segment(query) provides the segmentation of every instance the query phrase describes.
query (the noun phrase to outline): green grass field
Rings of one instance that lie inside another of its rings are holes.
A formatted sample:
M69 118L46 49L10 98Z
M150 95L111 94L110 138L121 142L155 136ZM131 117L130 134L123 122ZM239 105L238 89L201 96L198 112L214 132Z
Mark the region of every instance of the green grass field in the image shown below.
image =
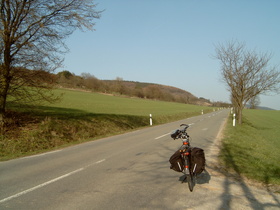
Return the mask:
M225 137L223 140L223 148L221 152L221 157L225 165L239 174L244 175L250 178L264 183L268 185L271 184L275 184L280 185L280 118L280 111L254 110L244 110L244 121L242 125L232 126L232 119L229 120L225 133Z
M151 113L153 117L153 125L155 125L177 120L182 119L201 114L201 109L205 113L213 111L213 108L191 105L134 98L119 97L115 96L75 90L58 89L53 92L58 95L63 94L62 100L53 104L47 104L35 107L30 111L25 111L22 107L19 109L13 106L13 109L19 111L23 115L16 117L21 125L19 128L13 129L0 141L0 160L23 156L70 145L121 133L142 127L149 126Z
M75 91L63 89L59 89L55 91L58 94L63 94L63 99L58 103L47 106L53 107L64 108L78 110L83 111L88 113L103 114L131 115L138 116L149 116L149 114L153 114L155 116L161 116L195 112L201 112L202 109L209 110L213 110L208 107L203 107L179 103L175 103L159 101L148 100L136 98L130 98L114 96L96 93L88 92Z

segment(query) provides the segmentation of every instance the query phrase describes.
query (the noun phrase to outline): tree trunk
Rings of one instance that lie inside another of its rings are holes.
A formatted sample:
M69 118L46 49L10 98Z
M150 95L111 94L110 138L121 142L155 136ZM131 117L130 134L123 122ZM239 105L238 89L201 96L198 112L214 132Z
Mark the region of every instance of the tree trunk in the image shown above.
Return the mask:
M234 108L236 116L236 121L237 119L238 124L242 124L242 116L243 106L241 106L238 104L236 104L235 108Z
M10 87L10 83L12 78L10 74L11 74L11 63L12 59L10 55L10 47L6 47L4 51L4 63L1 67L1 72L0 77L1 81L0 100L0 119L1 133L3 133L3 131L5 124L5 119L6 105L9 87Z
M5 118L5 108L3 109L2 97L1 96L1 100L0 115L0 129L1 133L0 134L3 134L4 132Z
M242 109L240 109L238 115L238 124L240 124L241 126L242 122Z
M5 78L3 78L4 82L3 80L2 84L4 83L2 91L1 89L0 98L0 125L1 133L2 135L4 131L5 121L6 104L7 94L9 86L8 86L6 81L5 83Z

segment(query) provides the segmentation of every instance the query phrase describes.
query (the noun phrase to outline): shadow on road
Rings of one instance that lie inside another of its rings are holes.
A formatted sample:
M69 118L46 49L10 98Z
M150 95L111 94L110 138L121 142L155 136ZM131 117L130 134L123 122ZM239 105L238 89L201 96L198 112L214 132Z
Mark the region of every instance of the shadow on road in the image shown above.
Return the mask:
M208 184L210 182L211 176L207 170L204 171L204 172L197 176L196 180L196 184Z
M195 182L195 184L201 185L202 184L209 184L211 177L211 176L207 170L206 170L201 173L202 174L197 175ZM186 182L185 177L185 175L181 175L183 176L180 176L178 181L183 182L183 181Z

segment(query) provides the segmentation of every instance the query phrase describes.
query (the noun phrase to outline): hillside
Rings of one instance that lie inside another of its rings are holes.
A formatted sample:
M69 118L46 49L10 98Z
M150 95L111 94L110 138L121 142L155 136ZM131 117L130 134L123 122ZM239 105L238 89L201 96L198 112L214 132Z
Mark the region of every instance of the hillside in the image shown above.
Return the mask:
M130 97L146 98L149 99L190 104L205 106L225 106L225 104L221 102L210 102L210 100L202 98L198 98L189 92L175 87L158 84L130 81L125 81L121 78L116 78L116 80L100 80L90 74L84 73L80 76L77 76L67 71L62 71L64 72L60 72L56 75L57 79L57 86L66 88L83 89L89 90L94 92L109 93L115 95L120 95Z

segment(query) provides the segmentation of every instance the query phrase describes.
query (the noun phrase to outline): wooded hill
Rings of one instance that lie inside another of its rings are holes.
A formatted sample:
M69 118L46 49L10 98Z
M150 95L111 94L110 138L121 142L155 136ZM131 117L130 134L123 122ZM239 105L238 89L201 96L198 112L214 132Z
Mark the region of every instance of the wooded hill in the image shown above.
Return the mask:
M82 73L80 77L68 71L62 71L55 75L56 81L58 87L80 89L87 90L109 94L120 95L130 97L146 98L149 99L190 104L208 106L228 106L228 104L221 102L211 102L210 100L203 98L199 98L195 96L189 92L178 88L164 85L148 83L140 82L129 81L125 81L121 78L117 78L114 80L100 80L94 76L90 74L86 73Z

